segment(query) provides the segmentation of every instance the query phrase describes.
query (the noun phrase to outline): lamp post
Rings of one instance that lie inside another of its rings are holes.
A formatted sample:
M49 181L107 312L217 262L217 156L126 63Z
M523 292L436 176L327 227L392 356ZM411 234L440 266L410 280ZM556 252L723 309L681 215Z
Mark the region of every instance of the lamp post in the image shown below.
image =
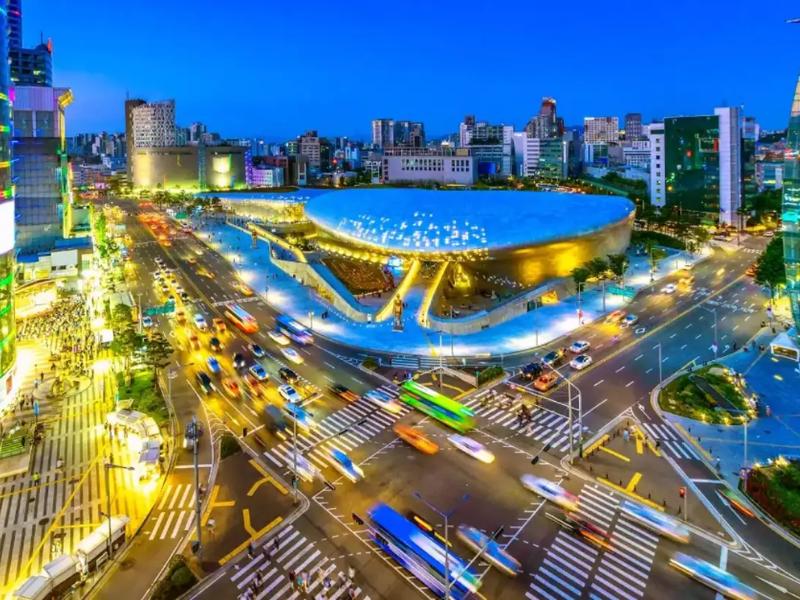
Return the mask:
M202 548L202 530L201 526L202 508L202 499L200 491L199 474L199 442L200 434L199 427L196 415L192 415L192 420L189 426L191 435L192 443L194 475L195 501L195 521L197 540L196 552L199 556Z
M580 389L567 378L558 368L553 365L542 363L556 373L562 380L566 382L568 390L568 423L569 457L570 463L572 463L574 452L574 431L573 400L577 401L577 414L579 437L579 455L582 455L582 395Z
M310 322L309 329L313 330L313 325L314 311L309 311L309 320Z
M104 464L105 486L107 504L106 505L108 525L107 549L109 561L111 559L113 550L112 543L111 503L109 472L112 469L117 469L133 471L135 467L114 464L110 455Z
M580 282L577 284L578 292L577 296L578 302L578 325L582 325L582 294L581 296L582 287L585 286L586 282Z
M445 536L445 600L450 600L451 581L450 574L450 555L449 550L450 546L449 539L449 519L455 512L459 508L471 498L468 494L464 494L456 505L449 512L443 512L424 498L419 491L414 491L413 496L422 502L431 510L443 518L444 522Z

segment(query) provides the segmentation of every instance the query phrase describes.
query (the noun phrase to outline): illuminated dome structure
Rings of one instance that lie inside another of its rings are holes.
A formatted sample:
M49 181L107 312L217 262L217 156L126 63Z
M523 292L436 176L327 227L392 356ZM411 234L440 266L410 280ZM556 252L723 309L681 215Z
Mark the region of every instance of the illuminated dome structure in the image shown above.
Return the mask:
M436 262L448 261L462 264L472 270L507 277L524 287L535 285L549 278L567 276L573 268L594 257L625 251L629 242L636 207L628 200L618 196L574 194L555 192L482 191L438 191L400 188L378 189L373 188L330 192L311 198L305 209L306 215L319 231L319 243L327 249L358 250L381 256Z

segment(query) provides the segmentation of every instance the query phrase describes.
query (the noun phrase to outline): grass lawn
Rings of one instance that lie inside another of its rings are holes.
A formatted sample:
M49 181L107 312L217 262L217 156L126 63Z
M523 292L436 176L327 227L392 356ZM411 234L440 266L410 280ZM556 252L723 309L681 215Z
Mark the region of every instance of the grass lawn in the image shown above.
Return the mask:
M147 369L134 371L132 384L128 386L126 374L116 373L120 399L133 399L132 409L146 414L152 417L160 427L168 422L168 414L165 402L158 388L154 387L152 370Z
M776 520L796 534L800 534L800 461L789 461L782 459L777 459L773 464L752 469L747 482L747 493L768 513Z
M659 403L661 408L675 414L697 420L717 424L728 424L740 422L740 415L735 411L744 411L748 409L748 405L741 391L727 376L719 372L723 367L717 364L712 364L681 376L670 383L664 388L659 396ZM697 384L701 378L725 400L722 401Z

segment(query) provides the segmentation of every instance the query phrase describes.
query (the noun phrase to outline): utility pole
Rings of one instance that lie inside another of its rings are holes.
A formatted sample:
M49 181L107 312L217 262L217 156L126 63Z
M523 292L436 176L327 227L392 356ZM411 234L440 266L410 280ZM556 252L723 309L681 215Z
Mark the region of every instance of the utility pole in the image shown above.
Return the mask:
M297 415L295 414L293 420L293 478L292 482L293 486L293 500L294 504L298 504L298 488L297 465L298 448L297 427Z
M442 339L443 333L440 329L439 334L439 371L440 369L439 376L439 391L442 392L443 365L442 344Z
M109 560L111 560L113 548L112 541L111 504L110 483L110 478L109 471L112 469L119 469L133 471L135 467L129 466L117 465L112 462L112 458L109 454L108 460L104 464L104 474L106 498L106 506L108 525L107 550Z
M193 452L194 479L195 495L195 514L197 542L197 555L200 555L202 547L202 529L201 525L202 509L202 499L200 491L199 464L199 435L198 424L196 415L193 415L192 420Z

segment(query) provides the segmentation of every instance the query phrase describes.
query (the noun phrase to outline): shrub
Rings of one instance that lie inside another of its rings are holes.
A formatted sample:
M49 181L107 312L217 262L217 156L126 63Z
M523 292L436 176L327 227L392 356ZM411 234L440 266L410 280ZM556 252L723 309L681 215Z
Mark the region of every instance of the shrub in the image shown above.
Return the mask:
M372 370L378 369L379 365L377 361L374 357L366 357L362 362L362 367L367 369Z
M503 375L504 371L502 367L498 365L494 365L485 368L477 374L477 380L479 386L489 381L499 377Z
M241 451L241 448L236 438L229 434L225 434L221 439L220 444L220 459L224 459Z
M164 578L158 584L152 596L153 600L173 600L178 598L191 588L197 581L196 577L188 567L185 558L181 555L177 555L172 559L169 570Z

